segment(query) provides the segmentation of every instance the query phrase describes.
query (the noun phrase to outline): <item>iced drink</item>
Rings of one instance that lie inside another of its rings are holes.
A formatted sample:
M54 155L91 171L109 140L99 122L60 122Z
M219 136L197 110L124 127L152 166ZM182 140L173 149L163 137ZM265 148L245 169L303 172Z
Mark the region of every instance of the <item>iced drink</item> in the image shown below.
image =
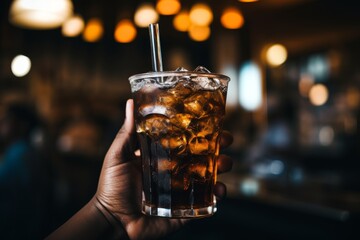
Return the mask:
M200 72L192 71L153 72L135 75L129 78L135 105L135 112L136 130L139 140L142 160L143 188L142 211L148 215L168 217L199 217L212 215L216 210L216 200L213 193L217 172L216 160L219 154L219 143L225 111L226 94L229 78L223 75L210 73L204 68L200 66Z

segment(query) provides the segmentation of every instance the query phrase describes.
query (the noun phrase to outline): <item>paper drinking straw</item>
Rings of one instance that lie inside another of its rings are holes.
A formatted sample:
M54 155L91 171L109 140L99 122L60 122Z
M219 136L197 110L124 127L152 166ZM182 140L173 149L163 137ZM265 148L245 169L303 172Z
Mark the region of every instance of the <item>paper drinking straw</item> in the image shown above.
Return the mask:
M160 40L159 27L158 23L154 23L149 25L150 42L151 46L152 68L153 67L153 72L163 71L162 59L161 50Z

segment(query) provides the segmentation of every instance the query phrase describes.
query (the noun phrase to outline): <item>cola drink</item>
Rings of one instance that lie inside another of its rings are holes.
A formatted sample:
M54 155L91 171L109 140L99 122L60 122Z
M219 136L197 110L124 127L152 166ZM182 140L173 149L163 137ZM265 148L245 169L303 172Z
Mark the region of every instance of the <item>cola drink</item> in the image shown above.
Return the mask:
M154 72L135 75L129 78L133 95L136 130L139 141L142 161L143 193L142 210L146 215L180 218L210 216L216 212L216 200L213 193L217 175L217 168L216 161L219 154L219 143L225 112L225 107L228 81L230 80L227 76L211 73L201 68L201 72L190 71Z

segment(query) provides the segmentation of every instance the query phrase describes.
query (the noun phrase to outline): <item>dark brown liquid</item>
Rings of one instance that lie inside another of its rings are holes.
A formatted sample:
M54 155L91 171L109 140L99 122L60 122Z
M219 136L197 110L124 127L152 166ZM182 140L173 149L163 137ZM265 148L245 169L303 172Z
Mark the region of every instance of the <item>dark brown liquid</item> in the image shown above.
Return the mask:
M148 205L164 208L180 209L199 208L209 206L213 204L213 189L215 178L214 171L209 171L209 169L213 169L215 165L214 155L194 156L187 154L179 156L173 156L157 142L155 142L145 134L139 134L142 148L143 159L143 179L145 200ZM165 161L169 162L169 168L159 170L159 164Z

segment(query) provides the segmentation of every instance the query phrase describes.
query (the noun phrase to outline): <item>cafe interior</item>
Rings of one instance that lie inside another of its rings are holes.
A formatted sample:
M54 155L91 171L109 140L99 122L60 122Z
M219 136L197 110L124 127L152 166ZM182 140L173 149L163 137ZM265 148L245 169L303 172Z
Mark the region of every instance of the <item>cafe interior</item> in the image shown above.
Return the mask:
M360 11L357 1L314 0L150 0L1 0L0 8L0 239L43 239L62 224L88 202L95 193L104 156L124 120L126 100L132 97L128 79L131 75L152 71L148 24L159 23L163 68L168 71L182 67L188 70L203 66L212 72L221 73L230 77L227 95L224 129L232 133L234 140L231 146L221 151L234 159L231 172L219 174L218 180L227 185L227 197L218 202L215 216L192 221L163 239L359 239L360 185ZM21 110L15 128L31 125L29 141L34 153L29 163L4 167L7 146L3 137L7 108L13 105L27 107L32 111ZM18 179L23 178L24 184L19 183Z

